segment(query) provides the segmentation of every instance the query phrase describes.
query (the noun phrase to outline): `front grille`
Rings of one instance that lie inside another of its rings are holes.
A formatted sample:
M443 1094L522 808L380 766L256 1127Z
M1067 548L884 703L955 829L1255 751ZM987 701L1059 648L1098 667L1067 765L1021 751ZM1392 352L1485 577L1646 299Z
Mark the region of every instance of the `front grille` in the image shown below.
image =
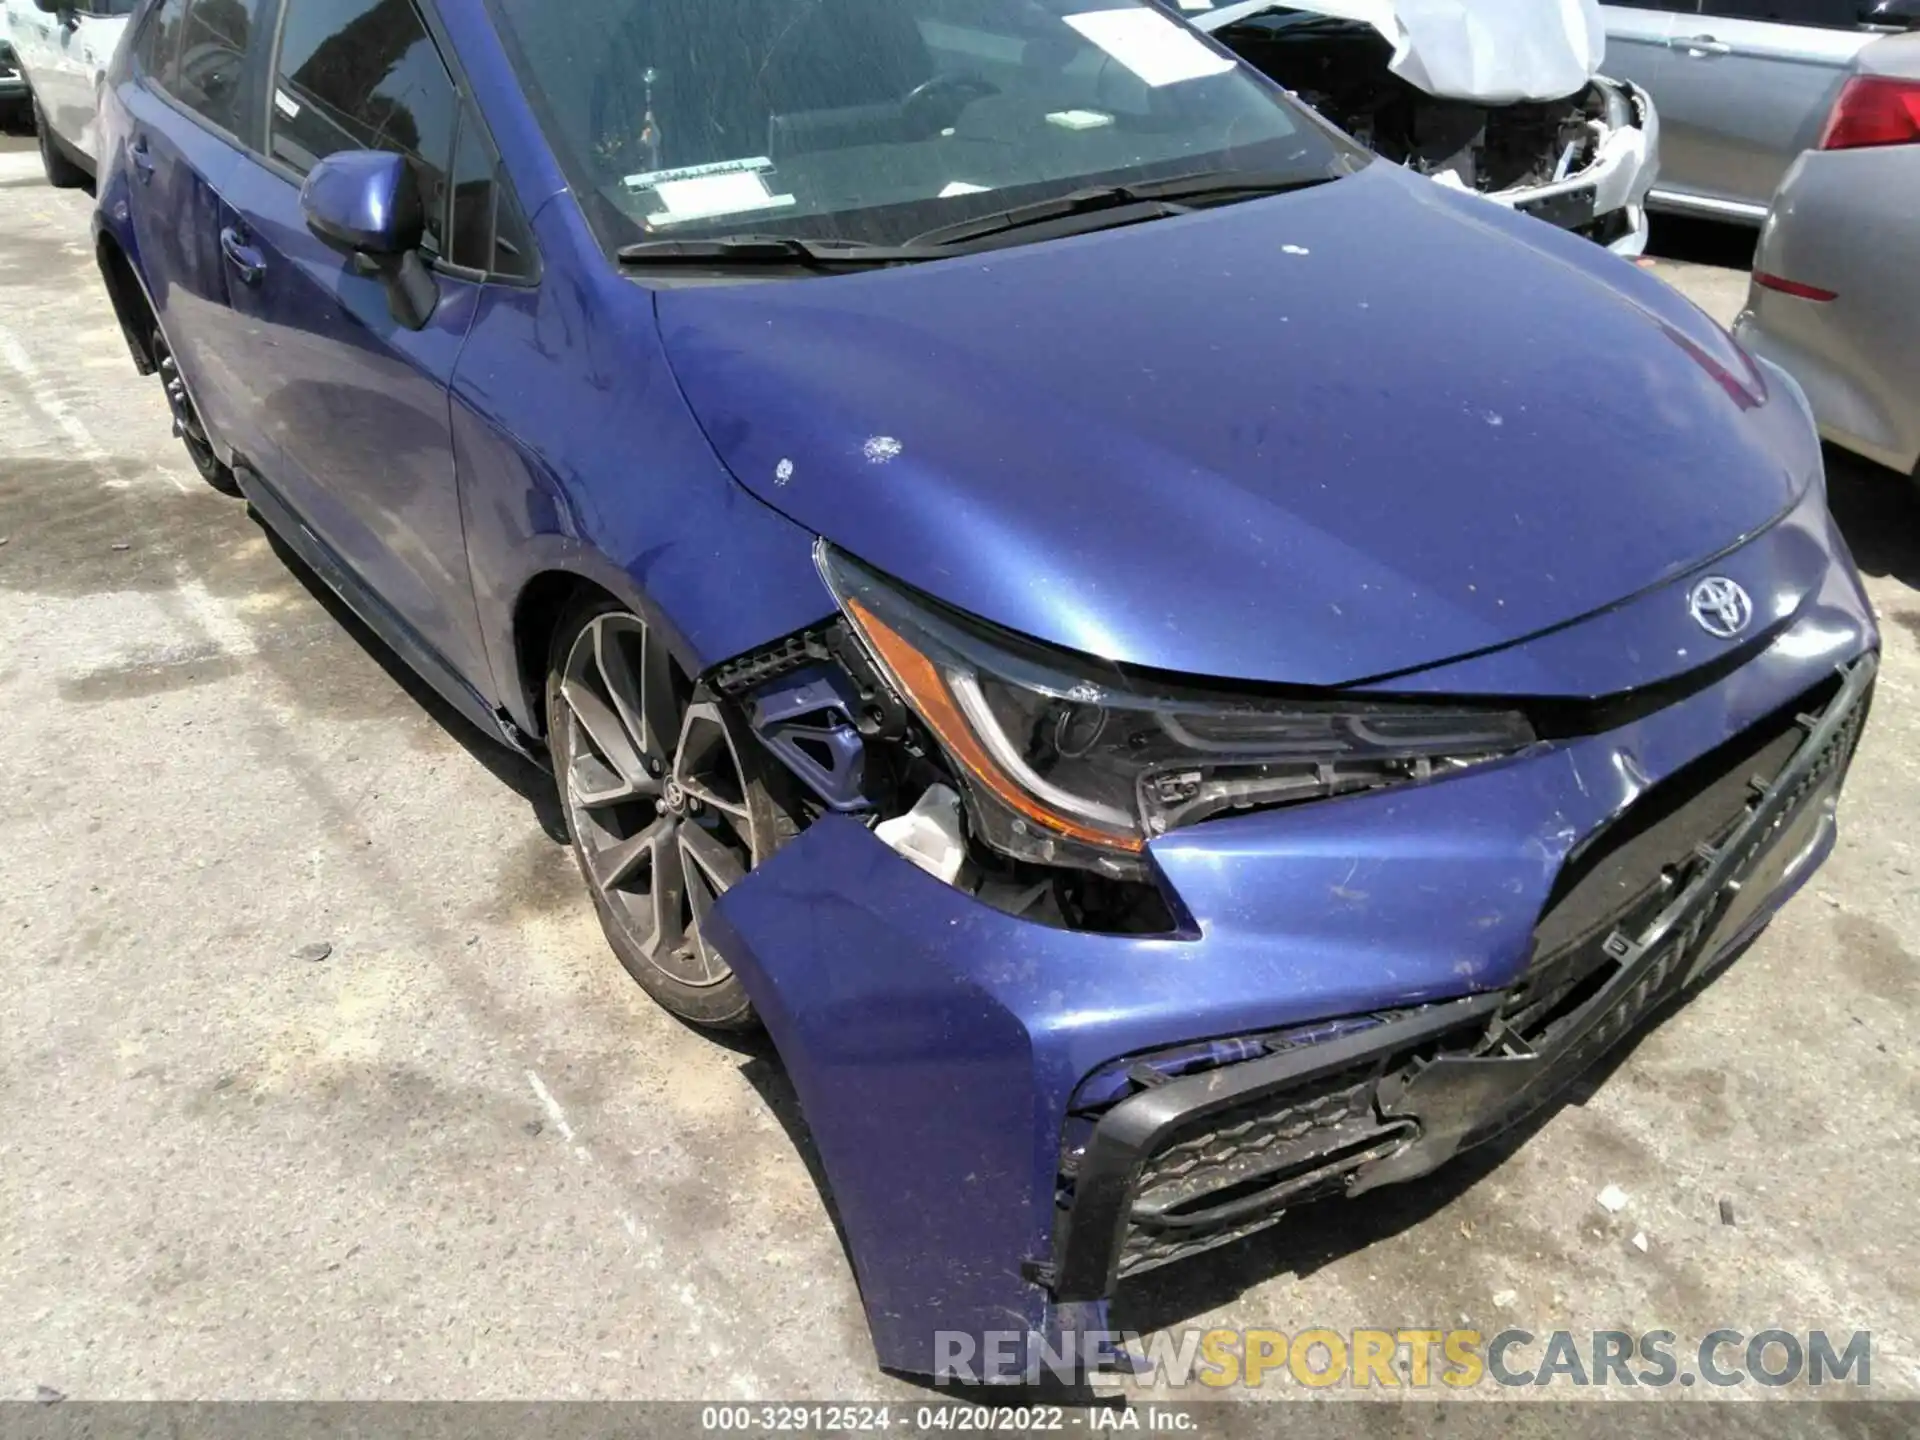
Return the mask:
M1417 1174L1505 1128L1550 1098L1683 986L1695 965L1742 934L1781 877L1764 869L1812 840L1770 848L1787 827L1822 820L1809 805L1844 772L1865 722L1872 670L1870 657L1848 680L1845 706L1834 703L1843 679L1823 685L1652 788L1569 859L1535 928L1534 958L1522 980L1505 993L1212 1044L1222 1063L1197 1072L1194 1046L1103 1068L1082 1084L1064 1136L1055 1263L1080 1298L1100 1266L1072 1250L1086 1208L1117 1213L1092 1219L1115 1232L1100 1255L1108 1282L1229 1242L1275 1222L1290 1205ZM1488 1061L1511 1061L1530 1077L1475 1114L1461 1114L1443 1083L1463 1062L1485 1074ZM1151 1133L1117 1201L1113 1155L1100 1147L1116 1128L1129 1131L1122 1148ZM1139 1104L1159 1105L1175 1118L1144 1131L1135 1116L1117 1128L1104 1120ZM1207 1093L1233 1095L1241 1074L1257 1078L1251 1097L1222 1109ZM1175 1093L1201 1097L1183 1120ZM1315 1054L1341 1055L1340 1065L1310 1066ZM1267 1083L1278 1064L1300 1079Z

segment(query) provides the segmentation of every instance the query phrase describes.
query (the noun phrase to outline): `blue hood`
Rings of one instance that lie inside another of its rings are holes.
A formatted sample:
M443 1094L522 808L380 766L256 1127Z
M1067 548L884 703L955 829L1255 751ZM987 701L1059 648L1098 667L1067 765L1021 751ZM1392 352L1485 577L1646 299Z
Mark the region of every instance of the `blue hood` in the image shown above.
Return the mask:
M1712 323L1660 283L1588 242L1378 163L1357 176L1294 194L1030 247L836 278L662 290L656 298L663 339L687 398L725 464L758 497L871 564L961 608L1032 636L1122 662L1201 675L1312 685L1355 683L1498 647L1615 604L1722 552L1784 512L1819 464L1810 426Z

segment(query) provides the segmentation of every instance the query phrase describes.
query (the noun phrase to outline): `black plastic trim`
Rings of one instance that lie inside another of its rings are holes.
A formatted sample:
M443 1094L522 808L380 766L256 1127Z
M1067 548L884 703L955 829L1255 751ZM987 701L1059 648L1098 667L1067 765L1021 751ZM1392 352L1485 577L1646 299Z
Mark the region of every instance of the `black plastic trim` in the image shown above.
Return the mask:
M1054 1295L1061 1302L1093 1300L1108 1294L1116 1281L1123 1240L1142 1163L1177 1129L1203 1117L1420 1044L1489 1017L1506 1002L1504 990L1431 1006L1330 1042L1175 1079L1122 1100L1101 1118L1076 1176L1072 1210L1061 1218L1055 1248Z
M251 467L238 463L232 468L241 490L264 524L286 543L397 655L466 719L484 733L528 758L545 759L538 747L529 748L524 738L436 649L382 599L299 516L289 503Z

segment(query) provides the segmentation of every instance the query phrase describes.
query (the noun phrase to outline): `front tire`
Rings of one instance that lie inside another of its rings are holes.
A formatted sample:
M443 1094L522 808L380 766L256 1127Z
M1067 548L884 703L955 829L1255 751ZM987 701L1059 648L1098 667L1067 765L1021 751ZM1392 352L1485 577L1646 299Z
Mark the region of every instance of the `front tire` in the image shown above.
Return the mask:
M705 933L707 918L721 895L795 833L780 776L730 702L686 681L648 625L616 603L602 598L585 605L558 629L549 659L546 699L549 745L572 846L610 945L625 968L659 1005L688 1022L715 1029L751 1029L758 1023L745 988Z
M71 189L85 186L90 178L86 171L63 150L36 98L33 102L33 117L37 133L39 150L46 178L50 186L57 189Z

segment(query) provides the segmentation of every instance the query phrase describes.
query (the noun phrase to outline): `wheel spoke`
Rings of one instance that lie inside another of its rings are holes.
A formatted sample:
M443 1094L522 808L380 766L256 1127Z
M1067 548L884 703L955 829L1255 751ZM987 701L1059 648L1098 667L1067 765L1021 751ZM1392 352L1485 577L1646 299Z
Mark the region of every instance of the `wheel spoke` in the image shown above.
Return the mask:
M673 832L687 827L676 823L666 836L653 846L650 896L652 921L651 934L640 942L655 964L672 974L673 967L669 962L687 943L684 915L687 886L680 847Z
M619 887L643 862L653 862L652 882L658 884L660 851L674 849L674 833L678 826L677 817L663 816L633 836L607 844L589 855L595 882L605 891ZM676 854L672 864L679 866Z
M639 785L623 777L614 776L608 784L589 788L576 780L573 796L574 803L582 810L593 811L623 804L653 795L657 790L657 785Z
M616 711L582 680L567 679L562 685L562 697L599 754L622 779L635 787L651 783L644 761L624 727Z
M647 753L671 760L671 750L680 733L679 705L674 690L671 664L667 648L651 630L647 630L644 637L639 688L641 700L637 710L643 725L637 732Z
M699 825L689 823L680 828L678 841L688 866L699 869L716 895L723 892L741 879L745 872L738 858L731 849Z
M739 791L739 771L722 717L713 702L703 702L690 707L682 728L674 768L675 780L689 796L729 817L735 828L750 845L750 811ZM731 786L731 793L722 792L709 778L724 773Z
M594 662L620 726L644 765L648 758L658 765L665 751L646 723L643 702L645 686L643 680L647 651L653 647L650 637L637 622L626 622L624 617L605 616L593 626ZM623 646L621 637L632 634L636 647ZM637 667L630 658L634 647L639 650L640 658Z

